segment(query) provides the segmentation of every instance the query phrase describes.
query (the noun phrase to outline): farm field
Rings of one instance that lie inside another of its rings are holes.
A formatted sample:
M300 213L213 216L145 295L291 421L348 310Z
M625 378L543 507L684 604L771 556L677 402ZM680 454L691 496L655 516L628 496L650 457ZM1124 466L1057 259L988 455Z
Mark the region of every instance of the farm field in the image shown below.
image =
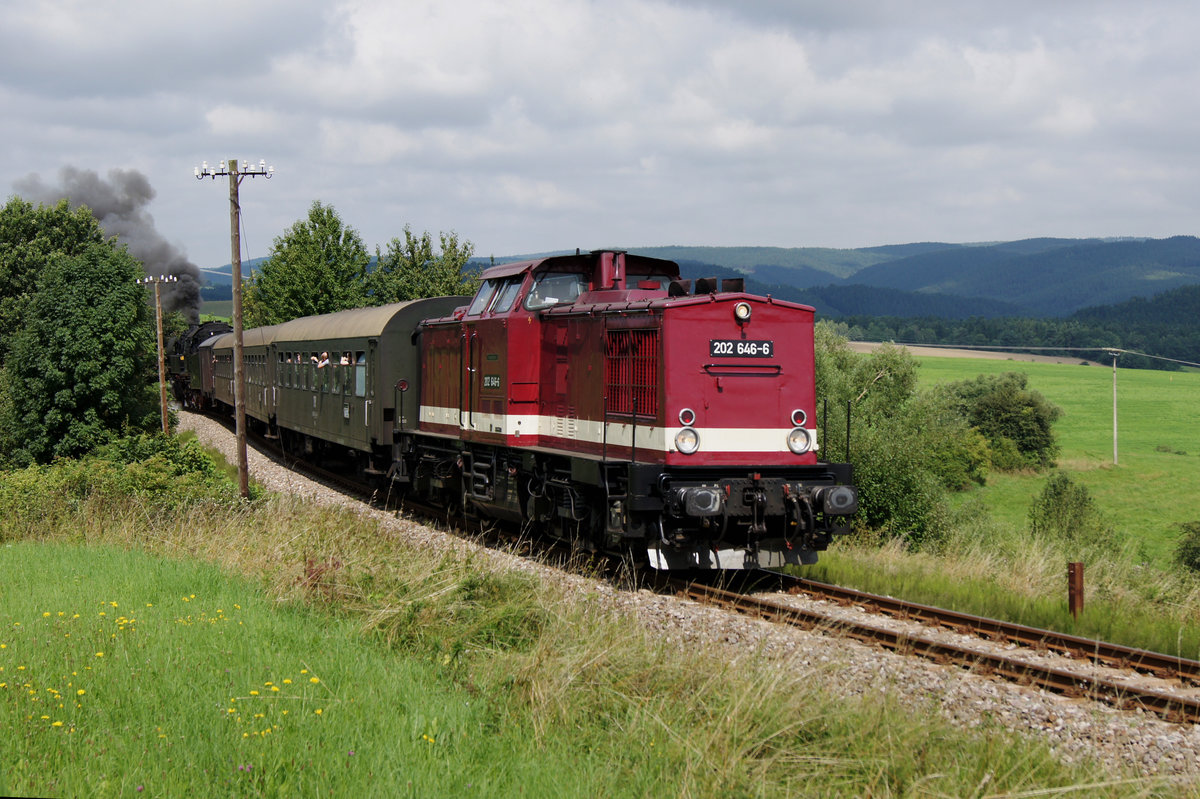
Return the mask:
M973 378L979 375L1018 371L1028 375L1029 386L1063 409L1063 415L1054 425L1061 449L1058 467L1088 489L1101 511L1117 530L1140 543L1145 558L1161 566L1169 561L1180 523L1200 519L1194 498L1200 493L1200 373L1118 369L1118 465L1113 466L1112 399L1113 370L1105 367L952 357L919 357L919 380L926 386ZM984 487L959 495L959 499L981 498L998 520L1016 525L1024 524L1031 501L1040 493L1049 474L1012 475L992 474Z

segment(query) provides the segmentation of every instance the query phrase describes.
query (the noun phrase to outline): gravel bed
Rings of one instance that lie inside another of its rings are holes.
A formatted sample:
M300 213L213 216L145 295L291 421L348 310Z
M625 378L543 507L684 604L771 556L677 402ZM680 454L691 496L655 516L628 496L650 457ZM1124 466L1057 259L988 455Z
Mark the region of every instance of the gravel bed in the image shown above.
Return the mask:
M1068 698L975 674L963 668L941 665L860 644L849 640L747 618L689 600L642 591L628 591L501 552L485 550L501 566L532 573L563 586L584 600L604 602L615 610L636 616L644 626L667 641L680 644L716 643L733 658L777 658L789 668L837 668L839 689L850 695L873 696L892 695L906 702L934 703L949 720L962 727L997 726L1045 741L1065 762L1092 756L1101 762L1126 764L1146 775L1200 775L1200 726L1167 723L1141 711L1120 711L1087 699ZM250 447L248 457L250 473L256 481L275 492L311 498L317 502L342 504L379 518L426 546L465 553L480 551L473 543L424 525L372 509L289 469ZM198 414L180 411L180 428L195 431L201 442L222 452L231 463L236 463L234 435L221 424ZM846 608L824 601L772 595L772 599L821 609L832 614L862 615L862 608ZM964 639L959 633L918 625L920 635ZM881 624L893 624L885 616L870 614ZM898 625L914 626L912 622L894 621ZM1030 658L1052 657L1032 652ZM1078 661L1063 660L1083 669Z

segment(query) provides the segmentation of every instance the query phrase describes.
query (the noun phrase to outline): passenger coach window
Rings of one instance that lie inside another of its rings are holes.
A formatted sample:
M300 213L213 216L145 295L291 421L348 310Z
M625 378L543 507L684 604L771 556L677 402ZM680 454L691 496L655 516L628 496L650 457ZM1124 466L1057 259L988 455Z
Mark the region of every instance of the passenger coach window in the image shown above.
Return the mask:
M366 394L366 357L365 352L360 351L355 354L355 395L363 398Z
M535 310L561 304L573 303L581 293L587 290L587 282L582 274L547 273L536 278L535 283L524 303L524 307L528 310Z

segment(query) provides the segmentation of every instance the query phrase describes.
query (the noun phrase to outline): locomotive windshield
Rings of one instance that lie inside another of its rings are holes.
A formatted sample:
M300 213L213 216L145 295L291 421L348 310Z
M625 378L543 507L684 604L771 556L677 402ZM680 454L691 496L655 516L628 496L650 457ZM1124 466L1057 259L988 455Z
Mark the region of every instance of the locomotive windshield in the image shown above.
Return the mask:
M525 301L524 307L528 310L537 310L555 305L573 303L588 287L588 282L584 275L571 273L545 273L536 277L534 285Z
M492 279L484 281L468 309L467 315L472 316L481 314L489 310L494 313L504 313L510 310L522 284L522 276L518 275L513 277Z

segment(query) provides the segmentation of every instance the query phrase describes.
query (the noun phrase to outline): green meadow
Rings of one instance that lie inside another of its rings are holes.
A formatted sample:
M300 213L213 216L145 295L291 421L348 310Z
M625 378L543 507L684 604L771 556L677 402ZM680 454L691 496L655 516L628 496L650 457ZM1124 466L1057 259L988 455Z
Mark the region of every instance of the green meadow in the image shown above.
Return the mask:
M478 560L420 551L394 529L349 512L319 509L290 498L266 498L238 511L220 503L116 499L40 496L0 526L0 731L0 794L17 796L530 797L695 797L1083 795L1113 797L1200 795L1190 781L1137 775L1119 764L1060 759L1044 745L986 722L969 731L947 721L936 699L899 701L884 690L855 695L838 664L760 654L735 660L714 644L669 640L634 617Z
M931 357L920 359L919 376L923 386L974 378L979 375L1018 371L1028 375L1030 387L1064 410L1054 427L1061 449L1058 467L1089 490L1098 506L1118 531L1138 543L1145 558L1158 566L1168 566L1180 523L1200 520L1200 411L1200 373L1119 369L1117 373L1117 465L1113 465L1113 373L1110 367ZM1030 504L1041 491L1048 474L991 474L986 486L958 496L980 498L998 519L1013 524L1024 524Z

